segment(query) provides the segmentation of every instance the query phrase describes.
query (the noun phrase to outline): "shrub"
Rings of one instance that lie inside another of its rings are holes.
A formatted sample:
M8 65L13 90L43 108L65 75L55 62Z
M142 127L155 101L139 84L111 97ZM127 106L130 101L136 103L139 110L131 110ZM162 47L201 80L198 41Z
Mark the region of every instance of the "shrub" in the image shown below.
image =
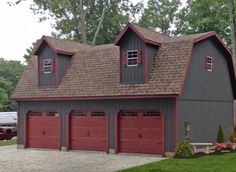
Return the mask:
M225 144L225 148L228 150L232 150L233 146L233 143L229 141Z
M183 141L182 141L177 145L176 154L177 157L186 158L190 157L192 155L192 151L191 146L189 143L189 141L185 140Z
M230 142L234 143L234 137L235 137L233 132L230 132L229 139Z
M235 137L236 135L236 126L234 126L233 130L234 132Z
M224 141L224 135L221 125L219 125L217 136L217 143L223 143Z
M224 143L216 143L215 148L216 151L221 151L226 148L226 147Z
M216 143L215 148L216 151L228 150L232 150L233 148L233 143L229 141L226 143Z

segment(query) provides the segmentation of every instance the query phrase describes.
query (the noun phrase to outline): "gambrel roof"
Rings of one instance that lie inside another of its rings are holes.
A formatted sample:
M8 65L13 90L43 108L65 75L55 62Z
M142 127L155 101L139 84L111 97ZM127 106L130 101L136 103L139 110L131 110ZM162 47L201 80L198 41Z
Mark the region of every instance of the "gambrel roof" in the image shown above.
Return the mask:
M211 32L189 35L175 37L171 37L142 28L136 25L128 24L124 30L130 27L148 43L153 43L159 46L150 74L150 78L146 83L132 84L124 84L120 83L120 52L119 47L114 44L101 45L93 47L69 41L70 42L53 38L45 37L56 50L68 51L70 53L74 53L61 82L58 87L38 87L38 65L37 57L33 56L21 78L12 96L12 98L19 101L28 99L33 100L62 100L97 99L131 98L138 97L142 98L163 97L175 97L181 95L186 75L194 44L205 39L215 39L221 46L224 51L231 58L230 52L215 32ZM233 73L232 59L228 59ZM123 33L121 33L114 42L118 42Z

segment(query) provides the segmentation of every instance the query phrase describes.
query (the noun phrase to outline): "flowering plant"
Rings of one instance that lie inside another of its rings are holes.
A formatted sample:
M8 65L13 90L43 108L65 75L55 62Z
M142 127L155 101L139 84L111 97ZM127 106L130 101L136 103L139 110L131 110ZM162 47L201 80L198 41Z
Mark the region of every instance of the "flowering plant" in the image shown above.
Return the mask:
M223 143L216 143L215 148L217 151L221 151L226 148L225 144Z
M233 146L233 143L229 141L225 144L225 146L226 148L231 150Z
M232 150L233 144L233 143L229 141L226 143L216 143L215 148L216 151L228 150Z

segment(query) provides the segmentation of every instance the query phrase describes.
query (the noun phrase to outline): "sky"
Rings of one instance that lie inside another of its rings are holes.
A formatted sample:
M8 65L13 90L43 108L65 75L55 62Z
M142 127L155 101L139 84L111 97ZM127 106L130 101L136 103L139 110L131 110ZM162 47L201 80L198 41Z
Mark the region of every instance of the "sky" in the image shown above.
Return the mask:
M0 57L9 60L18 60L23 62L24 60L23 56L26 52L26 48L28 48L33 44L31 43L39 39L43 35L50 35L53 30L50 21L39 22L39 17L34 15L30 9L29 10L30 1L24 2L18 5L14 6L9 6L7 3L8 0L0 0L0 26L1 24L0 31Z
M8 0L0 0L0 25L1 23L0 32L0 58L2 57L7 60L16 60L24 62L23 56L26 52L26 49L30 47L36 40L42 37L42 35L50 35L53 30L51 24L53 24L53 20L49 21L39 22L39 16L33 14L30 9L30 5L32 2L32 0L28 0L19 4L20 5L10 6L7 3ZM138 1L136 0L132 0L133 2ZM148 1L144 0L144 3ZM183 0L181 1L187 1Z

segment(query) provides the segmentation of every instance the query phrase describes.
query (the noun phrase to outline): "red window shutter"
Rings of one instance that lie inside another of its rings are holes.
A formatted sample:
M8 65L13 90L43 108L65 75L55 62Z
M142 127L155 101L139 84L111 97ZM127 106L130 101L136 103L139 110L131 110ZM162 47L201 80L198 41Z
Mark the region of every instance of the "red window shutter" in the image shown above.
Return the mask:
M214 73L215 69L215 59L216 58L212 57L212 70Z
M51 62L51 72L53 73L55 70L55 59L52 59Z
M205 60L205 71L207 71L207 67L208 57L206 55Z
M138 65L141 65L142 63L142 59L141 50L139 48L138 52L137 56L138 54Z
M127 66L127 52L125 50L123 53L123 65L126 66Z
M44 71L44 63L42 59L39 61L39 69L40 73L43 73Z

